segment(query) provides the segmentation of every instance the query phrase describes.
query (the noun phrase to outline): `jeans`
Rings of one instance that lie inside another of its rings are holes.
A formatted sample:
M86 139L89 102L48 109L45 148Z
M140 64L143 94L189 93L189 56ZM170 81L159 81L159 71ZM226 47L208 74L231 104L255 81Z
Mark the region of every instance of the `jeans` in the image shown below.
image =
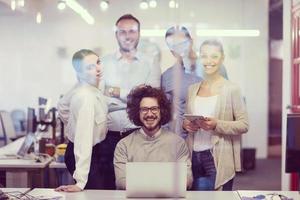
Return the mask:
M216 175L216 170L213 157L211 151L209 150L206 150L202 151L198 151L200 152L193 151L192 158L192 168L194 180L193 185L193 190L201 190L199 191L208 190L214 190Z

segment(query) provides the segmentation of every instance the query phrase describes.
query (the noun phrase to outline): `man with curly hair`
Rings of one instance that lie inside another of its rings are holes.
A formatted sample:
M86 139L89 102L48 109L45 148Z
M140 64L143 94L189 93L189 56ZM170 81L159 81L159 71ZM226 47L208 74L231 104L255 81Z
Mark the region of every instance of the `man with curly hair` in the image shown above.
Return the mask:
M125 170L127 162L186 162L188 169L187 186L190 187L192 183L191 161L187 146L184 140L179 136L165 129L162 129L161 126L168 123L171 117L171 107L170 103L162 90L148 86L142 86L136 88L131 91L127 98L127 110L128 118L137 126L142 127L140 128L121 140L117 145L114 155L114 164L116 179L116 185L117 189L126 189L126 175Z

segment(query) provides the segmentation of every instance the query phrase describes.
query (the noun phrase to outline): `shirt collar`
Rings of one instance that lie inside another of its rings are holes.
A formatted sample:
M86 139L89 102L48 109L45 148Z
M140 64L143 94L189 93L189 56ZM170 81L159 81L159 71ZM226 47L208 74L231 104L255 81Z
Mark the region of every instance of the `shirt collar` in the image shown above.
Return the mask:
M142 128L140 129L142 134L143 134L146 139L155 139L159 137L161 133L161 128L152 136L148 136L144 131Z

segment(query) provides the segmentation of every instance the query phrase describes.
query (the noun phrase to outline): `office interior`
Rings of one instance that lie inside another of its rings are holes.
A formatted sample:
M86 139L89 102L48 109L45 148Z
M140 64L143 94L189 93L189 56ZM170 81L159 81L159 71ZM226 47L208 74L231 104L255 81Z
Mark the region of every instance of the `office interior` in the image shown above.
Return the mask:
M255 154L254 160L249 160L254 164L238 175L234 185L234 189L271 190L299 190L299 178L297 173L286 173L286 143L288 114L299 113L298 104L299 92L295 91L299 88L299 75L295 74L295 70L299 66L296 61L297 57L295 53L295 39L292 19L300 15L299 0L170 0L145 1L141 0L78 0L74 1L50 0L0 0L0 70L0 110L5 111L11 116L13 111L20 110L24 113L23 124L26 124L28 107L35 109L35 113L39 119L39 108L45 108L39 100L47 99L50 120L43 124L45 134L50 138L61 131L60 125L51 109L55 107L59 99L76 81L75 74L72 68L71 58L74 52L84 48L91 49L98 53L100 57L117 50L118 46L114 33L114 23L122 14L131 13L141 21L141 36L138 49L159 57L162 72L169 68L175 61L166 44L164 36L166 30L173 25L181 25L188 28L193 38L194 50L198 53L201 42L209 38L217 38L223 43L225 54L224 64L227 70L229 79L240 86L246 103L249 116L250 129L242 138L242 151L247 155L247 150ZM268 188L264 188L265 183L260 184L262 174L266 174L272 172L272 184ZM70 6L65 2L76 2L83 9L84 15ZM25 130L14 124L16 136ZM298 141L300 133L296 132L297 137ZM14 180L9 183L14 187ZM71 178L66 175L65 179ZM61 3L66 4L64 8ZM1 181L6 178L2 176ZM5 145L3 140L1 144ZM274 167L275 171L271 172Z

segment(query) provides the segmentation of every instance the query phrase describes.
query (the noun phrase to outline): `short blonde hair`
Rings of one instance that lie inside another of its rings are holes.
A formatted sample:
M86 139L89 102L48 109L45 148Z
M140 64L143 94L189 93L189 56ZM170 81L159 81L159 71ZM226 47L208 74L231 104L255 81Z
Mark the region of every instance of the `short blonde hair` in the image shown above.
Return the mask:
M82 61L86 56L90 55L94 55L99 56L96 53L91 50L87 49L82 49L74 53L73 57L72 58L72 62L73 68L74 68L76 72L80 72L81 70L82 65Z

